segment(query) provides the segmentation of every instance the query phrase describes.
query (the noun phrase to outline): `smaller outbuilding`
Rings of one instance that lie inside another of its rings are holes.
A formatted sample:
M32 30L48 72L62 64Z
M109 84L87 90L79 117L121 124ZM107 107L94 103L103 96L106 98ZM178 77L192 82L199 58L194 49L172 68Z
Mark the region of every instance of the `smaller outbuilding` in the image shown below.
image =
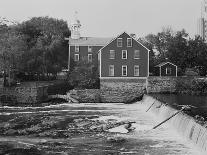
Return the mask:
M161 64L154 66L156 67L156 71L157 75L162 76L176 76L177 78L177 65L174 64L170 62L162 62L164 63L159 63Z

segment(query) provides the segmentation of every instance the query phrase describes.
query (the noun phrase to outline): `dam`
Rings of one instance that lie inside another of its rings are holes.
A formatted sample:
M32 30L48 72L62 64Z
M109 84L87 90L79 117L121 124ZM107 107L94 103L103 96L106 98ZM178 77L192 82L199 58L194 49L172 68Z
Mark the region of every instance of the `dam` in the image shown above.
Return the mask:
M160 107L161 103L156 100L156 104L150 108L148 112L146 111L155 100L155 99L149 96L144 96L143 100L133 104L111 103L93 103L71 104L66 103L64 104L41 107L0 107L1 130L0 143L0 152L3 153L9 150L1 150L6 143L9 147L14 146L18 146L18 148L26 149L37 148L39 154L65 154L69 155L80 154L127 154L150 155L199 155L206 154L205 149L205 137L197 135L204 135L205 130L197 130L199 125L194 124L193 120L188 120L187 115L184 120L182 115L178 115L166 123L153 130L152 128L175 112L177 111L164 106ZM91 127L101 123L117 121L122 121L124 120L136 121L133 125L136 129L129 133L111 132L102 132L89 130ZM121 141L109 141L109 138L117 138ZM197 145L193 144L195 140ZM6 131L5 129L1 127L6 127ZM184 129L187 129L186 133Z

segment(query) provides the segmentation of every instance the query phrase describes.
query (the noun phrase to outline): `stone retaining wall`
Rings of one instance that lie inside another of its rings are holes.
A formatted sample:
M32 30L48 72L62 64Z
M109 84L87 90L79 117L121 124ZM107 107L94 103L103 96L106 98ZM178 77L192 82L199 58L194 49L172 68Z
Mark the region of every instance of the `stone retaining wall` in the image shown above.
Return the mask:
M176 92L176 89L177 77L161 77L151 76L149 77L148 78L148 82L147 89L148 93L159 93L172 92Z
M48 86L44 86L28 85L30 86L26 86L10 87L4 87L0 89L0 99L3 105L4 104L8 104L25 103L32 104L41 102L42 101L47 98L48 94L47 93Z
M70 91L69 92L70 96L75 99L76 99L81 103L98 103L102 102L100 100L100 90L98 89L83 89L81 90L77 89L77 90L75 89Z
M126 101L129 99L139 96L143 91L144 88L146 88L146 79L101 79L100 82L100 97L102 102L111 103L125 102Z

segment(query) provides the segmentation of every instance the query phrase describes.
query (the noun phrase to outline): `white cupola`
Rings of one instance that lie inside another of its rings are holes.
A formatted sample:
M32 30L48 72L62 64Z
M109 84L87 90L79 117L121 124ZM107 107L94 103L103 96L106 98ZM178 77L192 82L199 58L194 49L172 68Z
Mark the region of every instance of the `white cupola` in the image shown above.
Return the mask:
M74 39L80 39L80 29L81 25L79 20L77 18L77 12L76 10L74 18L70 26L71 34L71 38Z

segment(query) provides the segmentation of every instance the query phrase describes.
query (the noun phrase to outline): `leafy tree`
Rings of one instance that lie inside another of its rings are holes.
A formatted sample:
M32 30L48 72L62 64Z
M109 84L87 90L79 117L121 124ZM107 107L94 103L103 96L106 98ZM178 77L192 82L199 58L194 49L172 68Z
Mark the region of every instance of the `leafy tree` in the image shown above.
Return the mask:
M21 61L21 57L25 50L26 45L24 39L24 37L16 31L10 26L5 25L1 25L1 29L0 34L1 32L0 39L0 58L1 64L4 74L4 84L6 84L6 74L10 75L9 76L9 86L10 84L10 76L11 70L16 70L20 68L20 66L19 62Z
M77 63L73 70L69 73L69 81L71 85L77 88L84 88L88 89L93 88L99 88L100 83L99 79L98 68L97 66L93 66L92 64L87 62L88 61L82 61L78 63Z
M62 20L46 17L35 17L18 25L16 28L18 31L25 35L28 47L28 53L25 53L23 57L24 61L21 63L25 64L23 70L29 72L27 73L36 74L48 75L51 74L56 75L58 71L59 71L63 68L67 67L67 57L68 50L67 41L64 40L64 38L69 36L70 34L68 27L66 22ZM35 65L38 64L38 67Z

